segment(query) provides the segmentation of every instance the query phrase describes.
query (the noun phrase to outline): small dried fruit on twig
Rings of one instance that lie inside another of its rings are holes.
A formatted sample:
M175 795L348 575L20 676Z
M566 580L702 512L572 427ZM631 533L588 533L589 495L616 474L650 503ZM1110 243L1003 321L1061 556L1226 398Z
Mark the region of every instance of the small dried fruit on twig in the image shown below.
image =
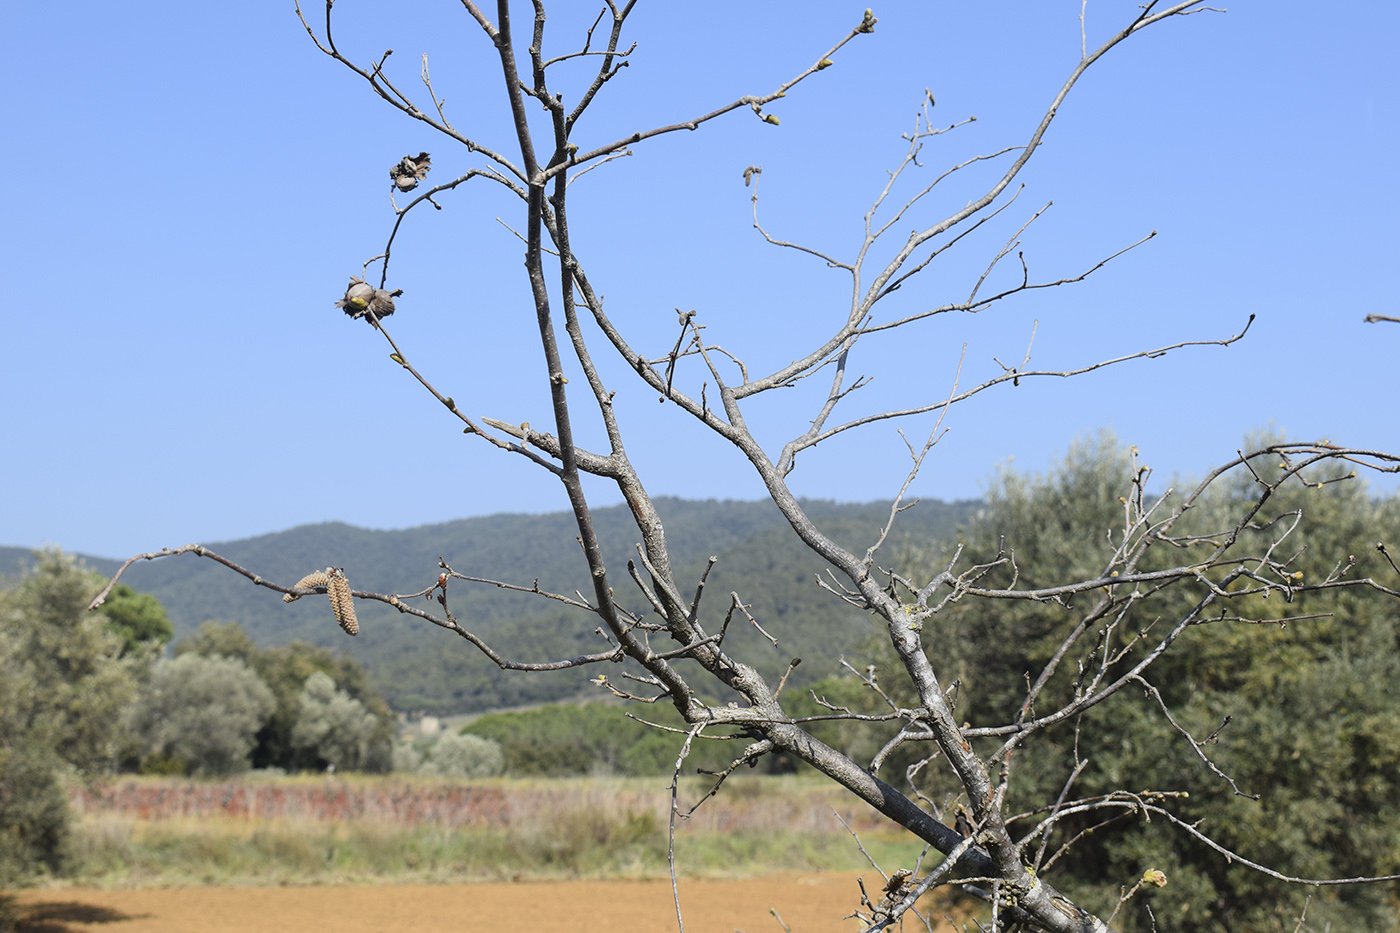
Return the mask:
M375 291L373 300L369 303L369 309L377 318L383 318L392 315L396 309L393 299L403 294L402 289L397 289L391 292L378 287Z
M328 568L326 572L328 578L327 589L334 615L341 628L353 637L359 632L359 626L355 614L350 587L342 569Z
M743 175L746 187L749 187L751 181L762 173L761 166L751 165L744 169Z
M902 868L895 871L889 878L885 886L884 890L886 894L892 897L899 897L913 875L913 871L906 868Z
M416 157L407 155L398 163L391 168L390 175L393 185L400 191L409 191L415 188L420 181L424 180L431 167L430 156L428 152L420 152Z
M381 288L376 288L364 282L361 277L353 276L342 299L335 302L335 307L340 308L348 315L354 318L366 317L371 311L376 318L385 318L395 313L395 304L393 299L402 295L402 289L391 291Z
M326 571L315 571L300 579L295 585L295 589L308 589L316 587L329 585L329 579ZM290 603L300 598L300 594L288 593L283 596L283 602Z
M344 310L346 314L355 317L360 317L365 313L374 297L375 289L366 283L359 277L352 277L343 298L336 302L335 306Z

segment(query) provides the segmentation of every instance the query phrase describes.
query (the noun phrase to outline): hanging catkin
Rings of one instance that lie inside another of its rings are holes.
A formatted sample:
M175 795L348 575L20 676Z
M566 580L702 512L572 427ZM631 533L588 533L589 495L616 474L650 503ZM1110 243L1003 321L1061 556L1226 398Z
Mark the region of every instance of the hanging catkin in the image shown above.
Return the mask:
M359 627L355 613L350 588L342 569L328 568L325 574L328 578L327 589L333 611L338 622L343 630L353 636L358 633Z
M295 584L295 589L308 589L316 587L329 585L329 578L326 571L316 571L305 576ZM299 598L301 594L289 593L283 596L283 602L290 603Z

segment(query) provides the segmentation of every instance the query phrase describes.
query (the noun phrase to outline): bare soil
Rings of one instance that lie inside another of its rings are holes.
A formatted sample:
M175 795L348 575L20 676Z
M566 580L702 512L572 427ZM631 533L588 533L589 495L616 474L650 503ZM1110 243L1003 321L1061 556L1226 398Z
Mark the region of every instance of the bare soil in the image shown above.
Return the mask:
M557 933L658 933L677 930L669 880L640 881L562 881L452 885L393 885L348 887L194 888L125 890L56 888L22 891L17 898L24 916L16 933L252 933L376 933L401 930L416 933L455 933L517 929ZM860 903L855 874L843 874L779 875L753 879L682 881L680 891L687 933L783 933L773 909L795 933L858 930L855 920L842 920ZM870 871L866 882L878 891L877 875Z

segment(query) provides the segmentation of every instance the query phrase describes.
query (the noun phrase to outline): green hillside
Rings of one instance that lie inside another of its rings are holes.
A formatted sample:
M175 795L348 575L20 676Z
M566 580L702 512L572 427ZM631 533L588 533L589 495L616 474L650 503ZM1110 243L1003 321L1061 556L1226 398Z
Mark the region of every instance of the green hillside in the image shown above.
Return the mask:
M302 640L347 651L367 668L374 685L396 709L445 713L470 712L550 701L579 694L596 671L538 674L502 673L470 645L449 633L380 604L360 603L361 635L349 639L337 627L323 597L290 604L212 561L187 555L135 565L124 579L138 589L155 594L166 607L179 640L205 620L238 621L262 647ZM804 658L799 682L830 674L837 657L869 632L867 619L812 583L823 563L803 547L770 502L663 500L657 501L680 580L694 582L710 554L720 558L709 580L703 623L716 627L735 590L780 643L776 650L748 627L731 628L729 646L771 676L780 676L792 657ZM504 514L394 531L372 531L340 523L312 525L239 541L207 543L210 548L254 572L288 584L314 569L340 565L356 589L404 593L424 589L436 579L440 554L460 573L528 585L537 578L541 587L559 592L588 591L588 578L570 513L537 515ZM453 611L464 624L510 658L539 661L596 651L605 646L590 618L539 597L458 582L451 590ZM624 570L638 537L627 507L598 508L594 518L620 601L639 612L646 605ZM888 503L848 504L805 502L812 519L846 546L863 549L873 541L888 513ZM904 543L948 537L976 503L924 501L904 514L884 555L889 562ZM16 574L30 557L26 549L0 548L0 573ZM117 560L84 558L98 572L114 572Z

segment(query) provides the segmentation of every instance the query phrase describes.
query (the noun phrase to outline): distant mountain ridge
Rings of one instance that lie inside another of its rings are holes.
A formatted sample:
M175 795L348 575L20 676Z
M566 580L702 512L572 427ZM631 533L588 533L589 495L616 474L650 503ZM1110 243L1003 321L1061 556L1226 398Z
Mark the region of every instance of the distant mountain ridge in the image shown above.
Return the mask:
M163 601L180 640L205 620L238 621L261 646L302 640L346 651L366 666L373 682L394 707L443 713L470 712L553 700L579 693L595 670L545 674L504 673L457 636L379 603L357 603L362 632L353 640L339 631L323 596L285 605L277 593L257 586L213 561L187 555L134 564L123 580ZM683 589L690 593L709 555L720 557L707 583L701 621L716 627L735 591L780 643L775 650L748 627L731 628L727 643L766 674L778 677L795 655L812 662L799 670L807 681L830 673L835 659L870 633L868 618L813 585L824 563L804 547L772 503L661 498L655 502L666 527L672 561ZM312 570L343 566L353 588L400 593L420 591L437 580L439 554L459 573L566 593L591 590L571 513L501 514L393 531L371 531L335 521L206 546L257 574L289 584ZM450 606L460 622L509 658L540 661L599 651L607 643L592 631L598 622L562 604L531 594L457 582L450 586ZM949 539L978 503L925 500L901 515L881 564L893 563L901 547ZM614 588L623 604L641 612L646 604L625 571L639 538L626 505L595 509L595 522ZM846 504L806 500L808 515L840 544L864 552L889 514L889 503ZM13 577L32 559L29 549L0 547L0 573ZM95 571L112 574L121 561L82 557Z

